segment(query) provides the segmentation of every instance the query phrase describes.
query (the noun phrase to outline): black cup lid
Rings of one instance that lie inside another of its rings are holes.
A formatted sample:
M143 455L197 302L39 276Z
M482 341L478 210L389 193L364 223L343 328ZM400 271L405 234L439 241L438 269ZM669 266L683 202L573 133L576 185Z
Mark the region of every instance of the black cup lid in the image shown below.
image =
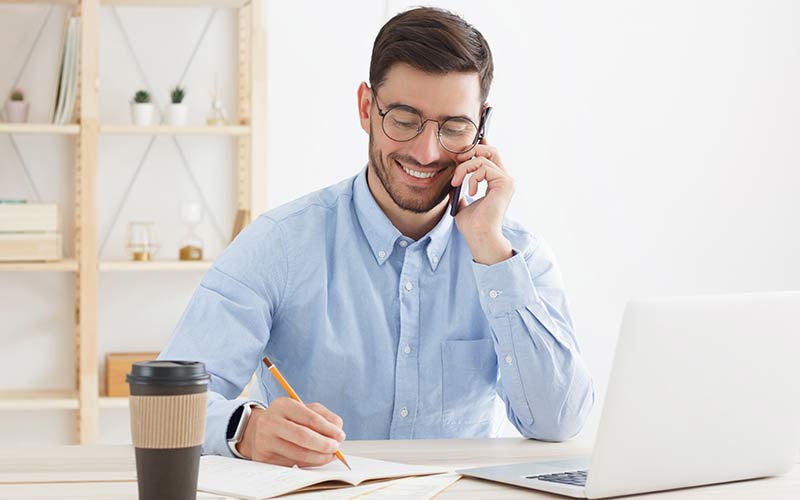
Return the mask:
M138 384L150 384L179 386L208 384L210 378L202 362L190 361L157 360L153 361L147 361L135 362L132 367L132 371L126 377L127 382Z

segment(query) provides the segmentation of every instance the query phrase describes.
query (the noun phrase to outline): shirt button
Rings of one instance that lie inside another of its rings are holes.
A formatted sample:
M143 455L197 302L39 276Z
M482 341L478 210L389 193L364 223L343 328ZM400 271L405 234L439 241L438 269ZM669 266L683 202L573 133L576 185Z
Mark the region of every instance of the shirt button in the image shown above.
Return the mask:
M489 293L489 295L492 299L496 299L498 297L499 293L495 290L491 290Z
M407 247L408 243L406 240L400 240L399 243L400 246L404 248Z
M511 364L513 361L513 357L509 354L505 356L505 361L507 364Z
M413 284L411 282L407 282L405 285L405 289L408 291L411 291L413 288Z
M401 408L400 413L401 417L405 418L407 417L409 413L406 407L402 407L404 408Z
M378 256L381 260L382 259L386 257L386 252L381 250L381 251L378 252Z
M406 354L410 354L412 350L410 346L408 345L406 345L403 350L404 353Z

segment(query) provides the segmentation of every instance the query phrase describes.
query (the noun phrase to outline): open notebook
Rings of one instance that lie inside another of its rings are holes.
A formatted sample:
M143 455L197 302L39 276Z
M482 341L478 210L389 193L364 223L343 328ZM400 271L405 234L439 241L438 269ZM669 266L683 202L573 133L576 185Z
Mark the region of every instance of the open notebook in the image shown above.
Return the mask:
M313 486L333 487L354 486L370 480L418 476L442 473L449 470L440 467L408 465L364 458L348 455L347 459L353 470L349 471L338 460L321 467L307 468L285 467L219 456L201 456L198 484L198 490L250 500L259 500L271 498Z

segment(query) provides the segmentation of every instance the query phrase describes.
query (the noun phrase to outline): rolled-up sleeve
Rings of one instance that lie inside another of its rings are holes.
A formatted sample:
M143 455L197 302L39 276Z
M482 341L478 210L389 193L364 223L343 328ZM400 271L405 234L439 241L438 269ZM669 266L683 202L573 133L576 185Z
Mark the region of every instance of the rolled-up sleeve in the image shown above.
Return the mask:
M509 420L526 437L554 441L569 439L581 430L593 406L595 397L593 382L582 356L575 334L561 278L551 252L540 239L528 237L510 259L490 266L473 263L473 269L479 292L480 302L491 328L500 373L498 392L505 403Z

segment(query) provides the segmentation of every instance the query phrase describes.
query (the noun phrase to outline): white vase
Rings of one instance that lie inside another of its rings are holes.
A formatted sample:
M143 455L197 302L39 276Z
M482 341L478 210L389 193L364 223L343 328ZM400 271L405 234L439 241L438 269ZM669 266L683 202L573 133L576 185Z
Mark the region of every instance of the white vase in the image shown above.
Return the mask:
M132 118L134 125L138 125L145 126L152 125L153 112L154 108L152 103L131 103Z
M167 116L169 125L178 126L183 126L187 124L188 106L184 103L170 103L168 108L168 112Z
M25 101L16 101L8 100L5 104L5 110L6 118L9 123L26 123L28 119L29 102Z

